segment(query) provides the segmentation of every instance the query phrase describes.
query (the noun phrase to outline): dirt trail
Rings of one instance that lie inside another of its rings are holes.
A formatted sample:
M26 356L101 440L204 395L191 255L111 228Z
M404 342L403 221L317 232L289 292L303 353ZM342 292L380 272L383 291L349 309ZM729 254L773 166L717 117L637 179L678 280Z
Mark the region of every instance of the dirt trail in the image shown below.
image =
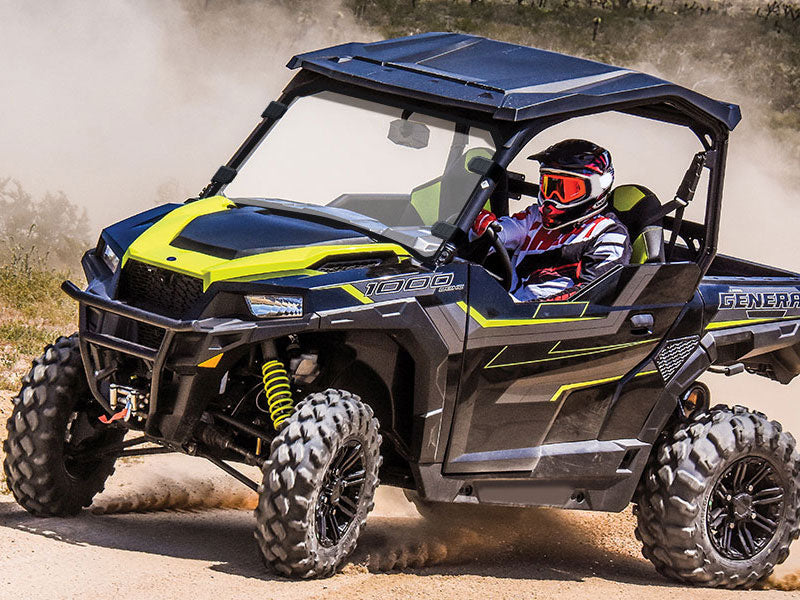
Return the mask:
M419 518L397 489L380 488L375 511L355 555L341 573L328 580L295 582L273 577L260 563L252 536L252 513L241 508L252 508L253 495L205 462L181 456L163 456L122 463L91 511L73 519L34 519L5 497L0 497L0 598L24 592L27 599L84 598L88 586L96 598L114 597L119 600L147 597L238 598L398 598L555 598L562 597L665 598L735 598L745 593L720 590L695 590L675 586L660 577L642 557L633 536L633 518L629 511L617 515L567 512L545 509L518 511L484 511L459 527L435 526ZM758 598L791 598L785 592L763 591Z

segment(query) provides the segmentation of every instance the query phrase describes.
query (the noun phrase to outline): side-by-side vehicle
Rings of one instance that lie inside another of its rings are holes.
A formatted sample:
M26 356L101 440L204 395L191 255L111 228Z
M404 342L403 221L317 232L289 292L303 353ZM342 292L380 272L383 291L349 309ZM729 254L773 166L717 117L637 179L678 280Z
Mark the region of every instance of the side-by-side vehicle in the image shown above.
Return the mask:
M9 487L22 507L39 516L73 515L92 502L120 456L175 452L206 458L258 492L255 536L266 562L283 575L298 577L331 575L354 548L379 482L404 488L424 514L446 514L456 504L539 506L619 512L634 502L644 555L666 576L701 585L751 587L785 559L800 527L800 462L793 439L778 423L744 407L711 406L709 389L697 379L707 371L757 374L787 385L800 371L800 274L716 254L728 136L740 118L739 108L649 75L564 55L462 34L432 33L368 44L351 43L293 57L288 67L298 71L277 101L269 103L254 130L197 198L150 209L104 229L96 247L85 253L86 290L66 281L62 289L80 304L79 332L49 345L24 380L8 425L5 468ZM481 208L507 216L512 202L535 203L539 187L511 168L511 163L540 133L569 120L604 113L631 115L690 131L697 148L685 157L686 175L674 181L675 196L662 203L639 182L621 181L612 196L613 209L629 231L634 256L564 301L516 302L509 292L511 264L491 228L476 241L467 234ZM237 464L260 466L264 480L254 481ZM685 212L688 204L705 215L694 222Z

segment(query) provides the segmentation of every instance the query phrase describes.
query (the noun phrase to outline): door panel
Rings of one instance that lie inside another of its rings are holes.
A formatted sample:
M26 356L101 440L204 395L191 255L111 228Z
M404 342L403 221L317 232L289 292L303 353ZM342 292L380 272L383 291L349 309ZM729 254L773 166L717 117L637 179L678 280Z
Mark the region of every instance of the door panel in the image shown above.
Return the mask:
M528 472L536 476L537 464L547 465L547 477L552 477L559 461L552 458L563 452L567 471L571 456L582 451L578 442L607 438L604 431L635 438L663 382L651 362L627 384L616 407L631 410L628 422L608 418L609 406L620 379L648 357L694 292L700 270L692 263L620 267L597 281L568 303L517 303L480 267L473 267L467 305L461 307L468 315L466 351L462 381L457 399L444 473ZM635 326L630 317L637 315L652 315L652 327Z

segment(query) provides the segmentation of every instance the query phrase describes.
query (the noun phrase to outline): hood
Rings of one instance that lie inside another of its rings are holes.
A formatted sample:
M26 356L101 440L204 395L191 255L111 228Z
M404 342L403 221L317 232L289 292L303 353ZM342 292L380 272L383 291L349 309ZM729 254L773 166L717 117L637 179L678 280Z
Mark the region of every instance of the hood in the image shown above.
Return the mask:
M137 227L147 227L124 250L122 265L132 260L201 278L205 289L215 282L262 276L283 277L290 275L320 275L314 267L331 260L360 259L371 256L394 255L402 259L410 255L403 247L392 243L378 243L347 227L324 222L312 215L292 215L275 209L252 206L240 206L221 196L215 196L179 206L154 220L137 221ZM116 226L105 231L121 235Z
M227 210L199 216L188 223L170 245L176 248L191 250L216 257L230 260L286 248L321 244L352 243L356 238L360 242L371 243L370 239L345 226L337 227L301 218L277 214L269 209L250 206L234 206Z

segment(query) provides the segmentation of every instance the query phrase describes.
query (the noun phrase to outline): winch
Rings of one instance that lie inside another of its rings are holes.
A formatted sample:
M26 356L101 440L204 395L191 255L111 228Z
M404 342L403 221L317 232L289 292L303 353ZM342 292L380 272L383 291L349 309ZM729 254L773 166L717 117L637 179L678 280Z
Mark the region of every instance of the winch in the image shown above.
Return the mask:
M127 422L132 420L139 425L143 425L147 417L149 406L149 394L138 389L132 387L111 383L109 390L109 402L110 406L114 412L110 417L105 415L101 416L99 420L106 424L119 420Z

